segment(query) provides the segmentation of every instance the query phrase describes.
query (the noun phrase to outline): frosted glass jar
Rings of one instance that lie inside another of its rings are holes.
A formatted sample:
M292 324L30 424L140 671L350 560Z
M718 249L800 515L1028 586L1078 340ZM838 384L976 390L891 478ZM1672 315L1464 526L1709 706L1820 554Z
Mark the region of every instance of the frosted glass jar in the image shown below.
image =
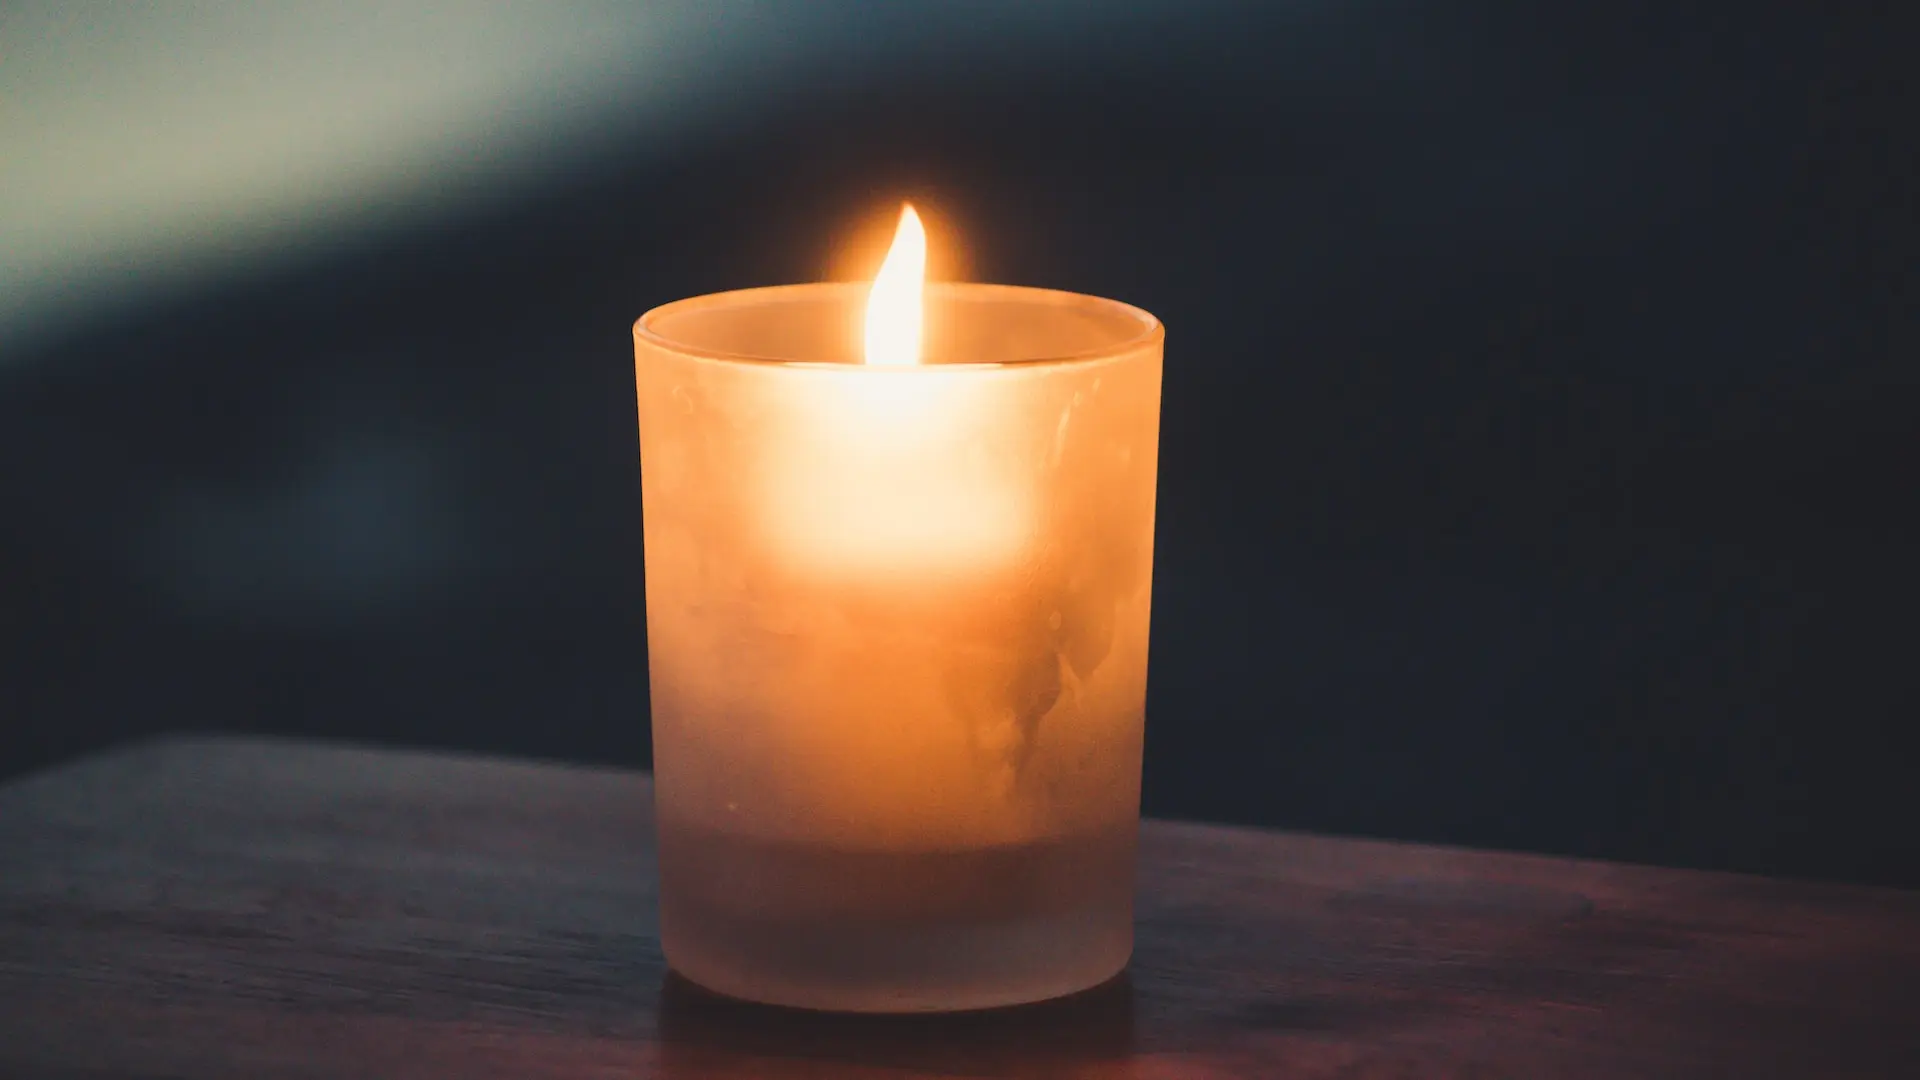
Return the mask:
M1114 301L1047 290L968 284L928 285L923 364L890 368L858 364L864 283L765 288L695 298L654 309L635 324L663 944L669 964L693 981L728 995L786 1005L854 1011L924 1011L998 1006L1073 993L1116 975L1129 958L1147 660L1163 328L1150 314Z

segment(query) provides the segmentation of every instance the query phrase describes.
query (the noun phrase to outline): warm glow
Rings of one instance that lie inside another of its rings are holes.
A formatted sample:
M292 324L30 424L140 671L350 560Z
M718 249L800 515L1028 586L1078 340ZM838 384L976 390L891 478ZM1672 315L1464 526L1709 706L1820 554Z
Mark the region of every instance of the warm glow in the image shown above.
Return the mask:
M773 550L814 577L923 581L955 573L997 571L1030 556L1035 518L1017 465L985 449L1013 423L995 406L1001 402L961 365L931 365L903 378L846 367L819 371L783 387L783 407L759 419L765 438L782 448L765 469L764 522L774 535Z
M865 320L864 361L871 365L912 365L920 363L926 254L926 236L920 219L910 203L903 208L893 243L876 276L870 292Z

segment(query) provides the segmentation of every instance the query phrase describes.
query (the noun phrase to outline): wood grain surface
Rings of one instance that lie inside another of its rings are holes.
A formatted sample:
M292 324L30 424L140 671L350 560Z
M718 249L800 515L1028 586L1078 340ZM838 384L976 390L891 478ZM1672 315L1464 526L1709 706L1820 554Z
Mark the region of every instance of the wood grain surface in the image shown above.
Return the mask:
M209 1078L837 1077L941 1076L1419 1078L1920 1077L1920 894L1159 822L1143 830L1138 952L1128 976L1075 999L1023 1009L941 1018L847 1018L722 1002L668 975L656 940L650 781L641 774L272 741L181 739L140 745L0 789L0 1076L7 1080Z

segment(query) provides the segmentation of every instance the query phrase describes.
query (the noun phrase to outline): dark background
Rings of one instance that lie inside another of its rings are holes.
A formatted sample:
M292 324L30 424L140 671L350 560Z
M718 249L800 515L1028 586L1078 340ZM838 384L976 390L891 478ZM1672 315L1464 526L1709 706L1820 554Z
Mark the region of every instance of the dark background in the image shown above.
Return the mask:
M1920 705L1913 474L1920 457L1920 226L1911 33L1892 6L1576 4L1191 4L1113 19L1088 4L1005 41L947 33L924 4L874 5L822 23L813 60L784 67L778 89L679 124L673 139L561 159L482 199L454 199L247 261L137 302L98 305L9 344L0 371L1 776L158 731L219 729L322 736L642 766L649 762L639 502L628 326L648 306L698 292L819 277L852 233L889 221L900 198L922 201L974 277L1108 294L1154 310L1169 325L1145 803L1153 814L1920 886L1910 729Z

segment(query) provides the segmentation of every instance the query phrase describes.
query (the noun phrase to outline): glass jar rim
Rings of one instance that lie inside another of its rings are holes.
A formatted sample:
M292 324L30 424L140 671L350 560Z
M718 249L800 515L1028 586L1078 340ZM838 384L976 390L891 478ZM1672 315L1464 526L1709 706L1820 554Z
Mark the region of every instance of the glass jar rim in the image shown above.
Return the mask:
M1091 363L1123 356L1164 339L1164 325L1151 313L1125 302L1088 294L1037 287L967 282L927 282L928 295L953 298L1011 301L1041 307L1097 309L1135 323L1139 332L1099 347L1062 354L1007 360L961 361L908 365L878 365L793 359L708 348L667 336L654 329L659 321L700 308L789 301L813 294L863 301L871 283L862 281L834 281L748 288L704 294L659 305L645 312L632 326L635 340L674 353L709 360L755 366L837 369L857 368L878 373L950 372L957 369L1027 368Z

